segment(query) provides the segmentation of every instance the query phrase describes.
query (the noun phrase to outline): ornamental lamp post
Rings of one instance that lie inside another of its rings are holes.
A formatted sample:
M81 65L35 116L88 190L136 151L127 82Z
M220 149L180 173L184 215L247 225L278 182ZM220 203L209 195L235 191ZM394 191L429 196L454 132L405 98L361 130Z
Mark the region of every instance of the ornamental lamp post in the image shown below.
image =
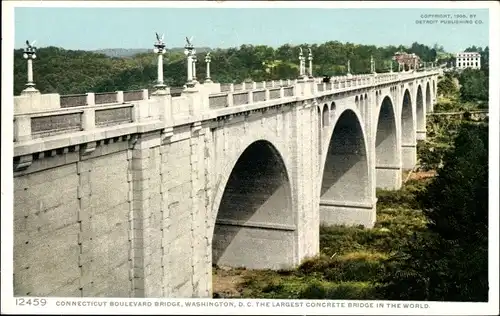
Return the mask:
M305 77L305 57L303 56L303 52L301 47L299 47L300 51L299 56L299 77L302 79L306 78Z
M313 73L312 62L313 58L311 48L308 48L309 52L308 58L309 60L309 78L313 78Z
M205 57L206 67L206 78L205 82L207 83L211 83L212 81L210 75L210 63L211 61L210 52L208 52Z
M196 70L196 66L197 60L196 51L197 50L193 49L192 56L192 67L193 81L196 83L194 84L198 83L197 79Z
M191 41L192 41L193 37L190 38L186 37L186 43L184 53L186 55L187 59L187 78L186 87L194 87L196 83L194 79L193 62L194 58L193 57L194 51L195 51Z
M352 76L351 71L351 65L350 60L347 60L347 77L351 77Z
M370 59L370 63L371 73L374 74L376 73L375 68L375 62L373 58L373 56L371 56Z
M39 91L35 88L35 84L33 80L33 60L37 58L36 52L36 48L33 44L37 41L33 41L31 44L27 39L26 43L27 47L24 50L23 54L23 58L27 60L27 80L26 87L21 93L22 95L26 94L39 93Z
M157 40L154 44L154 50L153 48L154 53L158 55L157 76L157 83L154 87L158 90L163 90L167 87L164 83L163 74L163 55L166 51L165 48L166 46L163 40L164 36L164 33L160 36L157 32L156 35Z

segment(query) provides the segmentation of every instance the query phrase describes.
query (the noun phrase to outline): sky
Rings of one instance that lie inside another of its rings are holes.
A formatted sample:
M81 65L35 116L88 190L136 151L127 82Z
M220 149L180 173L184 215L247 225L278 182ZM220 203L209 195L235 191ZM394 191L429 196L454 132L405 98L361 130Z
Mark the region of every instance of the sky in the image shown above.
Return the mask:
M278 46L288 43L292 45L322 43L329 41L349 42L358 44L384 46L389 45L409 45L414 42L431 46L436 43L442 46L449 52L457 52L473 45L484 47L488 45L489 37L488 9L431 9L421 8L409 9L359 8L351 9L329 8L89 8L56 8L16 7L14 13L15 35L15 48L23 48L25 40L36 40L36 47L54 46L70 49L91 50L109 48L151 48L155 39L155 32L164 33L167 47L184 47L185 36L192 37L195 47L205 47L218 48L237 47L243 44ZM425 17L430 14L465 14L467 18L459 17L455 18ZM449 20L471 21L473 24L443 24Z

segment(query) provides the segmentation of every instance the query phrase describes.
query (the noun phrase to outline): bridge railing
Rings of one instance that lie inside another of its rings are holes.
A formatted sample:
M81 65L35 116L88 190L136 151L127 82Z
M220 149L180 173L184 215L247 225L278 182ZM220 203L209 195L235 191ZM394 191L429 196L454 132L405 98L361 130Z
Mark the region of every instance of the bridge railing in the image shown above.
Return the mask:
M293 97L295 94L295 86L282 86L273 88L239 91L235 91L227 93L223 92L209 95L209 108L214 109L247 104L272 100L274 100L286 97Z
M64 108L41 112L36 112L20 114L14 116L14 142L23 141L73 132L85 131L101 127L119 125L138 121L139 115L139 102L131 103L104 105L87 105L75 107Z
M154 113L164 111L160 103L151 102L148 90L135 90L133 91L119 91L107 93L89 93L85 94L60 96L56 94L41 95L34 97L21 96L15 102L14 131L14 141L18 142L65 133L83 131L95 128L138 122L146 111L150 117ZM297 85L288 85L296 82L289 80L282 81L242 83L241 90L233 91L210 94L210 89L200 89L202 98L208 98L208 109L216 109L277 100L297 96ZM350 89L358 87L370 86L374 83L409 78L418 78L428 75L424 72L407 72L401 73L334 77L328 82L318 83L318 79L312 80L305 84L313 84L316 92ZM185 104L190 98L172 98L172 108L176 107L180 110L172 110L172 115L190 115L198 105Z
M109 104L120 104L126 102L144 100L148 100L148 92L147 88L142 90L122 91L107 92L101 93L94 93L90 92L85 94L61 95L59 98L60 108L68 108L84 106L90 105Z
M233 83L226 83L220 84L220 93L227 92L232 92L252 90L257 90L259 89L270 88L287 87L295 84L297 80L276 80L274 81L251 82ZM214 93L217 94L219 93Z

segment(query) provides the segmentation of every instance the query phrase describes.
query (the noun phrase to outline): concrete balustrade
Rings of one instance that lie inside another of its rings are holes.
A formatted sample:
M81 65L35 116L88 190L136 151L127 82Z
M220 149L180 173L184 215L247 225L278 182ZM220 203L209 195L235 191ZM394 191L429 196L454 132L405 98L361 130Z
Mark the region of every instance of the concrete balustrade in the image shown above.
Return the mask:
M282 98L299 97L296 93L297 80L281 80L277 81L257 82L235 84L226 84L200 85L199 91L191 92L188 97L160 96L159 98L169 97L171 109L157 109L159 103L151 102L149 90L119 91L104 93L88 93L79 95L35 94L14 97L15 116L14 121L14 136L15 142L21 142L36 138L74 131L86 131L105 126L137 122L150 118L160 119L162 115L166 115L164 120L173 115L192 115L200 111L192 104L196 98L201 98L198 107L201 112L277 100ZM342 92L362 87L427 76L429 72L436 72L440 70L429 70L425 72L412 72L392 74L357 75L351 77L345 76L331 77L329 83L324 83L320 77L300 84L310 84L310 88L303 90L315 94L326 94L336 91Z
M137 102L133 104L118 104L106 106L97 105L66 108L41 112L35 112L19 114L15 114L14 119L14 136L15 142L22 142L37 138L52 136L65 133L79 131L89 131L99 127L138 122L148 117L147 107L148 109L148 102Z

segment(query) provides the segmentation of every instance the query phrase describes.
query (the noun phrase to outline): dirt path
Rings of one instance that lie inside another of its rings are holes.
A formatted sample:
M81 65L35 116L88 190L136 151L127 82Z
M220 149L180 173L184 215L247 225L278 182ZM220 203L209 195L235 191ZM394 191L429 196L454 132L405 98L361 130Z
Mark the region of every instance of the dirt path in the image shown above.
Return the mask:
M215 297L225 298L230 297L240 297L240 292L242 288L242 284L244 280L243 275L245 274L245 270L234 269L226 268L220 269L213 269L213 292Z
M413 172L410 176L408 180L419 180L436 176L436 171L434 170L430 170L428 171L423 171Z

